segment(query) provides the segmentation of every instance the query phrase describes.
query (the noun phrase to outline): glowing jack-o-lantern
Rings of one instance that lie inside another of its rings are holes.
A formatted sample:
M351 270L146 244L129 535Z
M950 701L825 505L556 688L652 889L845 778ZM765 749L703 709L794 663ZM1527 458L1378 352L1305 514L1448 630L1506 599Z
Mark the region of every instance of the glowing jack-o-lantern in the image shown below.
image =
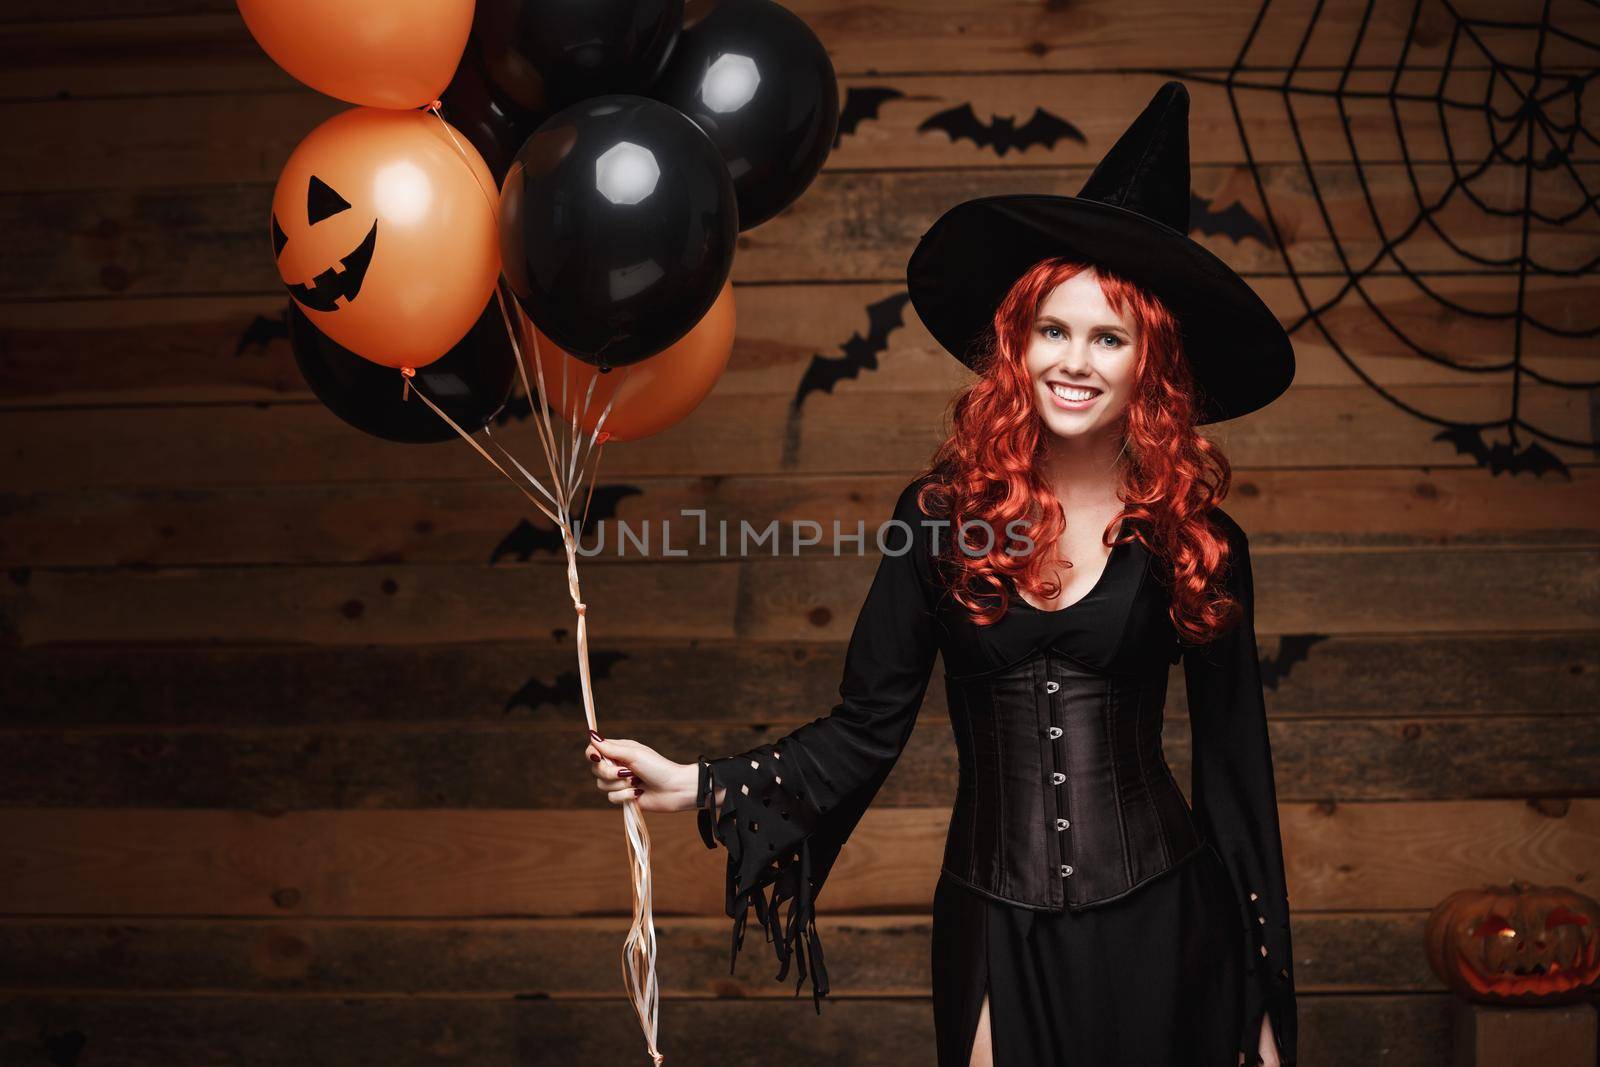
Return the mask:
M487 166L465 137L431 113L359 107L333 116L308 134L291 155L279 177L272 204L271 237L279 273L293 299L318 329L347 349L377 363L395 367L421 367L443 356L472 328L493 293L500 268L496 186Z
M1600 904L1573 889L1516 884L1458 891L1443 901L1431 913L1426 935L1430 963L1441 980L1458 993L1472 1000L1509 1003L1555 1003L1583 999L1600 984Z

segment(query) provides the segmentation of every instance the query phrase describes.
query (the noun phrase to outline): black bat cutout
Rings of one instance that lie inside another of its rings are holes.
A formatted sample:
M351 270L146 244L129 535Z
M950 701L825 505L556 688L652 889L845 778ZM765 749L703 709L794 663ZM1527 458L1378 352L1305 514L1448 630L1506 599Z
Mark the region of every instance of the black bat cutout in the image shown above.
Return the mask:
M988 125L978 119L969 102L932 115L918 127L918 131L941 130L947 133L952 144L962 138L970 139L978 148L991 147L996 155L1002 157L1013 148L1022 153L1035 144L1053 148L1059 139L1068 138L1086 145L1087 140L1081 131L1071 123L1036 106L1032 116L1020 127L1015 125L1013 116L992 116Z
M1295 665L1309 659L1309 651L1315 645L1330 638L1328 634L1286 634L1279 637L1277 653L1260 659L1260 671L1262 684L1266 689L1276 690L1280 682L1288 677Z
M837 129L832 148L838 148L843 136L855 133L862 121L877 120L882 104L891 99L903 98L907 95L892 87L851 87L847 89L845 100L840 112Z
M1480 430L1470 426L1452 426L1435 435L1433 440L1450 442L1455 446L1457 454L1471 454L1479 466L1487 469L1495 476L1508 472L1514 475L1528 470L1540 478L1546 471L1554 471L1571 480L1571 473L1564 462L1537 442L1518 448L1514 443L1500 442L1485 444Z
M507 402L495 416L494 421L497 426L504 426L509 420L514 419L519 422L524 422L533 414L533 409L526 396L519 393L509 398ZM567 418L551 408L550 414L552 422L568 422Z
M238 341L235 352L236 357L242 356L247 348L255 347L264 352L274 340L289 340L288 309L284 308L274 317L257 315L246 328Z
M1212 211L1210 200L1191 193L1190 202L1191 231L1197 231L1203 235L1223 234L1238 243L1247 238L1255 238L1268 248L1276 247L1270 232L1262 222L1237 202L1220 211Z
M494 421L497 426L505 426L509 420L514 418L519 422L524 422L532 413L532 408L526 396L519 393L508 399L506 403L494 417Z
M552 527L536 526L526 519L520 519L516 525L496 546L491 555L490 564L496 563L506 556L515 555L519 561L528 561L535 552L547 552L553 554L562 550L563 542L558 532Z
M857 378L863 370L876 370L878 366L877 355L887 350L889 334L904 325L904 308L910 298L908 292L899 292L865 307L870 327L865 338L857 331L839 347L844 355L830 358L815 353L801 378L791 405L791 412L797 412L811 392L831 393L835 384L842 380Z
M552 683L547 684L538 678L531 678L509 697L504 708L504 714L509 714L520 707L536 712L543 706L562 707L580 706L582 701L581 676L576 668L560 671ZM614 665L630 658L625 652L591 650L589 654L591 681L608 678Z
M41 1024L40 1037L46 1057L54 1067L75 1067L80 1061L81 1056L88 1043L87 1035L82 1030L74 1029L52 1034Z
M564 551L561 535L555 527L537 526L522 518L492 551L490 564L496 563L506 556L515 555L520 562L527 562L535 552L547 552L554 554ZM595 486L588 504L586 525L592 526L608 519L616 519L619 502L630 497L642 495L643 490L633 485L606 484ZM573 516L575 524L584 517L581 512ZM578 529L578 536L581 542L583 530Z

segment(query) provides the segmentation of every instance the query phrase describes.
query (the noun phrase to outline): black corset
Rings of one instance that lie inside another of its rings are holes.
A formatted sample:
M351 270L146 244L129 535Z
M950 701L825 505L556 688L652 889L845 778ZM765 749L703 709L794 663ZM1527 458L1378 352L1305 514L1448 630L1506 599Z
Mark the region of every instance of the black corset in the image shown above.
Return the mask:
M945 679L959 762L959 780L942 869L984 895L1015 905L1044 910L1077 909L1118 897L1191 855L1204 841L1162 754L1161 733L1169 665L1159 660L1146 672L1132 675L1098 673L1046 648L1015 665L977 676Z

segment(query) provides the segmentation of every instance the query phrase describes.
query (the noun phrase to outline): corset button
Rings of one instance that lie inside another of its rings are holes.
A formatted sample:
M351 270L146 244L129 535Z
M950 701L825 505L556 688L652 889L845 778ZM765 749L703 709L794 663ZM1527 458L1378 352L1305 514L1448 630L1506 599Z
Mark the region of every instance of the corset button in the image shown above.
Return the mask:
M1070 876L1074 872L1074 868L1070 865L1064 864L1060 867L1061 876L1064 877Z
M1057 818L1055 821L1057 830L1062 831L1066 830L1070 825L1069 820L1065 818Z
M1063 730L1057 726L1050 726L1047 730L1048 737L1051 739L1056 739L1062 736Z
M1051 776L1051 780L1053 784L1058 785L1064 783L1066 776L1060 772L1053 772Z
M1045 683L1045 689L1047 693L1052 694L1057 693L1061 685L1057 682L1052 680Z

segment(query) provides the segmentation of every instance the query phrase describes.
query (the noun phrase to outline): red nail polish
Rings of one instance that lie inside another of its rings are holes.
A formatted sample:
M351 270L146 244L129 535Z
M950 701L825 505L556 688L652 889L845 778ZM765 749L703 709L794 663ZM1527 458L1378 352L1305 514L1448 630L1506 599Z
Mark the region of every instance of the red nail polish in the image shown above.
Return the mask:
M642 796L644 792L643 787L635 787L634 792L635 796Z
M592 762L598 763L601 758L598 754L591 753L589 757Z
M595 731L591 729L588 731L591 737L597 740L602 741L605 739Z
M631 777L633 773L632 770L626 767L620 767L617 774L621 777Z

